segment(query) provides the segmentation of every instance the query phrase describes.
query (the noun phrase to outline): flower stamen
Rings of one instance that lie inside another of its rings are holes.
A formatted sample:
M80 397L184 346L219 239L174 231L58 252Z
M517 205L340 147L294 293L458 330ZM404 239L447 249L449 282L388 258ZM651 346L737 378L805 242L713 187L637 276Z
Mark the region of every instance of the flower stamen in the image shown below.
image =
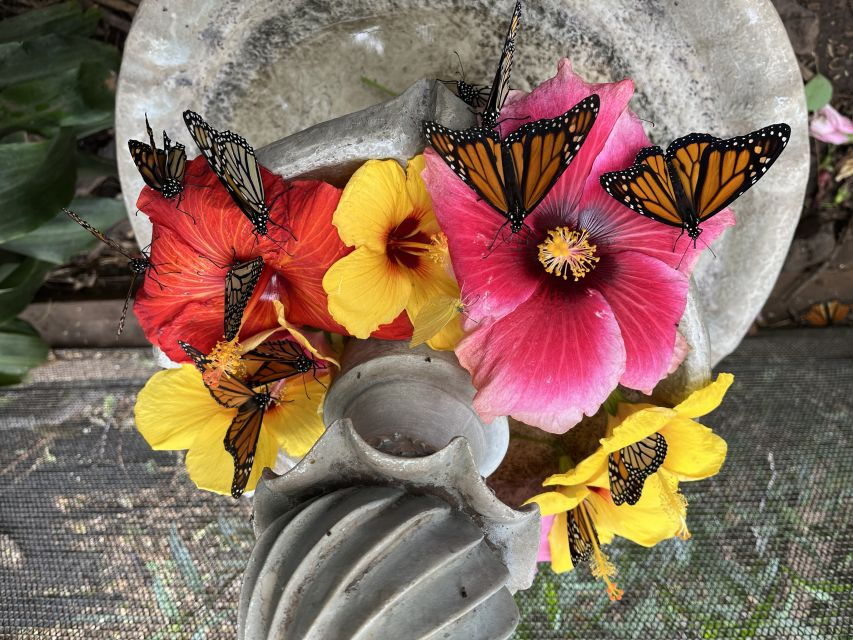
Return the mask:
M243 361L240 345L236 337L230 341L219 341L206 357L209 363L207 370L203 375L204 382L212 388L216 388L223 374L227 374L239 378L244 377L247 373L246 367Z
M594 577L602 579L605 583L608 596L611 601L621 600L624 593L613 580L617 572L616 568L602 550L599 541L598 535L588 510L587 502L583 501L574 510L574 516L582 539L591 546L591 572Z
M585 229L576 231L564 226L549 230L548 237L543 243L538 245L539 252L538 259L547 272L567 280L569 271L576 282L593 270L600 258L595 255L596 245L589 243L589 232Z
M438 264L443 264L447 262L448 256L448 242L447 237L443 232L439 232L432 235L430 239L430 243L429 256L432 261Z

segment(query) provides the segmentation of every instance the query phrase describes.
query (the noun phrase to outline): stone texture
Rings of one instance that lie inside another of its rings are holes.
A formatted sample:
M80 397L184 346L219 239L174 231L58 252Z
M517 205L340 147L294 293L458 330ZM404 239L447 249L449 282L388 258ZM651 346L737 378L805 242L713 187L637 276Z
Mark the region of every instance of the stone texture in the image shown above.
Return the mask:
M362 76L398 90L423 77L454 78L458 67L453 51L460 51L468 80L481 81L491 76L507 9L483 0L352 0L348 2L196 0L191 8L163 0L146 0L139 9L125 48L117 104L117 140L141 136L146 110L156 131L166 126L172 135L187 143L180 115L184 108L195 108L218 127L230 127L245 135L257 148L308 127L376 103L388 96L362 81ZM638 91L630 106L648 122L652 141L664 144L688 131L709 131L721 136L741 134L773 122L787 121L793 129L790 145L771 172L736 204L739 226L727 232L696 268L697 304L707 323L714 364L737 345L765 301L781 267L798 218L808 171L806 114L798 66L782 23L769 0L737 0L727 3L616 0L591 3L580 0L544 0L529 10L520 36L513 85L525 90L552 75L557 57L568 55L579 73L595 81L633 77ZM379 148L374 130L356 131L345 119L327 127L329 145L344 140L347 167ZM305 158L317 141L317 130L262 152L268 163L296 158ZM130 214L142 184L128 156L120 154L120 170L124 195ZM381 120L363 114L353 122L376 125L382 135L391 133ZM141 216L132 221L142 245L150 233ZM414 132L419 122L398 123ZM398 153L405 155L410 147L401 144ZM305 170L320 174L309 162ZM300 153L295 142L310 148Z

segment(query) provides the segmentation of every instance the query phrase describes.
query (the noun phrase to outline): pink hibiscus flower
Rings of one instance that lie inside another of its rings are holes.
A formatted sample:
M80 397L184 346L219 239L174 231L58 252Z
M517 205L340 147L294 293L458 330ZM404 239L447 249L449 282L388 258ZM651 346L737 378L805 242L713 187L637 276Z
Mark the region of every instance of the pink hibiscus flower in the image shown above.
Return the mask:
M649 392L684 354L676 352L677 325L685 308L689 274L704 245L695 248L685 234L678 242L679 230L644 218L607 195L599 185L600 174L632 165L636 152L650 143L638 119L626 109L634 89L631 81L590 85L574 74L568 60L560 60L557 75L527 95L515 94L502 112L503 136L530 119L553 118L595 92L602 103L597 120L575 159L539 207L525 219L530 231L489 247L504 219L459 179L432 150L427 150L424 177L441 227L446 234L455 273L466 298L471 300L465 337L455 350L462 365L470 372L477 391L473 405L486 422L505 414L550 432L563 433L587 415L593 415L617 384ZM708 244L735 220L727 209L704 224L702 240Z

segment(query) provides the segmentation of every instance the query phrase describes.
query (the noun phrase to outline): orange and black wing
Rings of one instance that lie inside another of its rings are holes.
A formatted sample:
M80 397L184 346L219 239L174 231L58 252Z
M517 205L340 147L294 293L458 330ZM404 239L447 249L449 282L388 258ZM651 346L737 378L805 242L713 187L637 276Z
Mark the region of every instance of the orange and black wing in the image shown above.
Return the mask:
M425 121L423 125L424 134L429 143L450 168L461 179L492 207L505 217L509 215L509 204L506 191L499 134L491 130L481 128L462 131L449 129L430 121Z
M504 139L502 145L503 153L507 154L513 165L517 199L526 214L531 213L547 194L577 154L595 122L600 106L599 96L594 93L557 118L538 120L524 125Z
M131 139L128 143L129 150L133 160L138 170L146 185L158 191L162 191L163 187L162 178L158 155L159 152L146 143Z
M487 129L493 129L497 123L498 118L509 91L509 83L515 48L515 41L521 22L521 2L517 1L513 11L498 66L482 115L482 126Z
M259 257L237 265L227 271L225 287L225 304L224 335L226 340L230 341L238 335L242 323L243 313L251 297L263 271L264 263L263 258Z
M262 344L256 349L244 354L243 359L249 364L250 372L246 378L246 382L251 386L258 386L305 373L317 367L317 362L310 357L296 344L288 340L282 340ZM253 363L259 363L256 369L252 371Z
M234 473L231 490L232 497L238 498L244 491L252 470L258 440L268 400L267 394L256 394L239 407L236 415L230 425L223 442L226 450L234 459Z
M176 180L180 183L183 183L186 166L186 153L184 145L177 142L173 144L171 139L163 132L165 160L163 172L164 177Z
M674 171L674 176L678 178L684 193L691 203L695 203L698 183L701 171L701 162L704 152L713 143L721 141L710 134L692 133L675 140L667 148L665 159Z
M214 387L205 383L212 397L222 406L228 408L240 408L256 395L255 393L240 380L229 375L223 375L219 380L218 384Z
M818 327L823 327L837 325L843 323L850 313L850 305L842 303L838 300L831 300L825 302L815 303L803 316L803 320L811 326Z
M641 497L645 479L657 471L664 462L668 446L664 436L657 432L639 441L610 454L608 464L611 493L614 504L620 505L626 502L630 505L636 504Z
M786 123L777 123L745 135L712 142L703 151L698 170L699 172L693 197L693 203L697 218L700 222L708 219L729 205L758 181L781 154L790 138L791 129Z
M677 205L677 200L663 151L659 146L643 148L638 154L633 165L624 170L601 174L600 183L605 192L619 202L640 214L665 224L676 227L684 227L684 221Z
M597 533L584 504L583 503L577 507L567 512L567 522L568 538L570 554L573 565L577 565L590 560L594 551L594 547L598 545Z
M210 361L204 353L184 341L178 340L178 344L190 359L199 371L203 374L207 371Z

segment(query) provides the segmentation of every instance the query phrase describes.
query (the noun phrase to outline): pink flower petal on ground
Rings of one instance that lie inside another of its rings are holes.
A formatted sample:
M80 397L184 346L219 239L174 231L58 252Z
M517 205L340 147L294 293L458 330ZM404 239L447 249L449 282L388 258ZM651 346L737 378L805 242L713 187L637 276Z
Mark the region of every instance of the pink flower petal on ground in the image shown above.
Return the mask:
M838 145L850 143L853 138L853 122L848 118L837 111L831 105L827 104L819 110L813 115L809 125L809 132L812 137L825 142Z
M454 174L431 148L425 151L426 169L421 173L428 189L439 224L446 235L454 272L469 310L469 315L479 322L487 318L497 319L512 311L531 296L546 274L541 268L532 267L527 252L518 249L524 234L511 235L508 226L504 228L499 238L495 239L499 229L507 220L478 197L476 193Z
M619 325L626 355L625 370L619 382L624 386L650 393L654 387L668 372L674 349L678 324L684 312L689 281L687 275L672 268L660 261L638 252L624 251L613 257L612 263L598 266L607 273L597 274L601 279L594 284L607 300ZM602 260L610 261L606 255Z
M550 544L548 540L548 536L555 516L551 515L549 516L542 516L540 520L540 539L539 548L536 562L550 562L551 560Z
M609 306L601 294L594 290L558 291L555 285L543 283L534 295L508 316L488 325L481 323L458 346L456 352L462 365L470 372L477 391L473 406L486 423L501 415L511 415L527 423L553 433L563 433L580 421L583 414L592 415L616 386L625 368L625 351L617 323Z
M578 153L552 190L548 197L556 198L571 208L576 204L595 160L604 147L618 118L626 108L634 90L633 82L627 79L616 83L589 84L572 71L571 64L567 59L561 59L558 64L557 74L526 95L505 106L501 113L501 134L506 135L528 122L539 119L559 116L590 95L599 94L600 108L596 121Z

